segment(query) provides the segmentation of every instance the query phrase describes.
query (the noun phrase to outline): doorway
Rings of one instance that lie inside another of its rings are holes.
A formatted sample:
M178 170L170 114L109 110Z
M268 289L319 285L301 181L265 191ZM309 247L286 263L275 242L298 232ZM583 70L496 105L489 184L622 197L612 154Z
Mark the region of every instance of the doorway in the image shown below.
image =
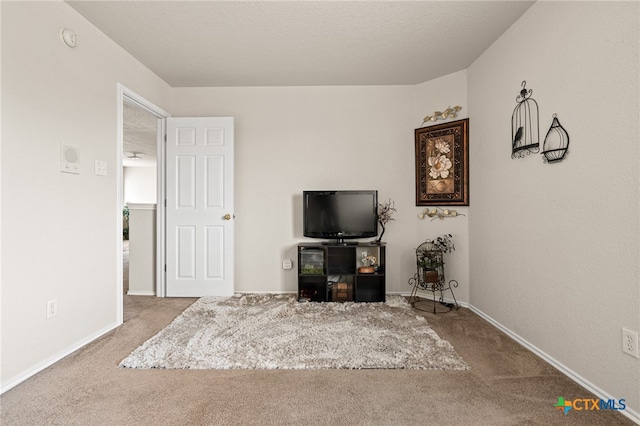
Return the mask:
M157 145L158 133L157 124L158 118L143 108L125 98L123 110L123 211L125 215L123 225L123 290L125 295L155 295L155 285L153 263L155 254L154 245L155 212L157 201Z
M166 119L169 114L119 83L118 88L118 174L117 178L118 194L118 211L120 227L118 238L118 316L121 324L124 320L124 295L131 294L131 240L125 240L126 228L131 221L132 208L148 210L153 206L154 214L153 228L149 233L156 237L155 248L146 247L154 259L164 259L164 234L161 227L164 220L164 208L163 204L164 182L163 142L166 130ZM147 284L151 287L149 293L164 298L163 268L156 264L155 269L155 282ZM125 206L128 206L128 222L125 217Z

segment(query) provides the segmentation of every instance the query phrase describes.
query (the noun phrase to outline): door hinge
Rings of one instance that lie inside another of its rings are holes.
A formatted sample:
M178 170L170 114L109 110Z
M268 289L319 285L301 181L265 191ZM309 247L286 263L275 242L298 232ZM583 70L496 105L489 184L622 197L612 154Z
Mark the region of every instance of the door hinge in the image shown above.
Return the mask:
M167 136L168 135L164 134L164 141L166 144L167 140Z
M164 268L165 273L167 270L167 266L165 263Z

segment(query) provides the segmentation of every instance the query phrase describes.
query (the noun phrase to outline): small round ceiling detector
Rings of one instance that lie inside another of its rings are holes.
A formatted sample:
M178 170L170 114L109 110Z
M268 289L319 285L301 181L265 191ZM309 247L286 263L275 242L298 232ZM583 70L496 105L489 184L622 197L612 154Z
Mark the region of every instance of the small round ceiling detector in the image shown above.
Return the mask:
M77 34L71 30L67 28L62 28L59 33L60 37L64 44L71 48L75 48L78 44L78 41Z

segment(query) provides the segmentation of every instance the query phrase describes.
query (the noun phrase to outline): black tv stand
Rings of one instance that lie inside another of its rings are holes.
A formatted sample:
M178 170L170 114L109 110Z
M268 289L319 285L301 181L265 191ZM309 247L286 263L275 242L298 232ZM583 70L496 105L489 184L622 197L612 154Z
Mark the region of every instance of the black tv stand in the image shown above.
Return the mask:
M370 242L362 242L346 243L342 242L339 246L331 242L298 244L298 301L328 302L342 302L346 301L361 302L384 302L386 295L385 279L386 253L386 245ZM370 263L375 258L375 265Z
M356 246L360 243L356 241L346 241L343 239L338 239L334 241L328 241L322 242L322 245L333 246Z

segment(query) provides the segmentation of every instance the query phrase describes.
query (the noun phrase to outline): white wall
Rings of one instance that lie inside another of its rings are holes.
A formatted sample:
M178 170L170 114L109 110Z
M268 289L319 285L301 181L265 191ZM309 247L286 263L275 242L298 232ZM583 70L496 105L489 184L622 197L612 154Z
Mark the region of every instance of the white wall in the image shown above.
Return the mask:
M419 209L415 203L414 129L420 126L425 115L450 104L466 106L466 75L464 71L417 86L334 87L175 88L172 113L176 116L234 116L236 128L236 291L296 291L297 285L296 270L282 271L282 258L296 259L296 244L303 241L301 219L302 191L306 189L379 189L380 202L392 198L397 210L394 221L389 222L383 239L387 242L387 292L410 292L408 280L415 272L415 248L425 240L446 233L453 233L457 251L449 257L447 274L461 284L455 295L463 302L468 301L468 222L466 217L432 222L418 218ZM459 118L467 117L464 108ZM466 207L456 209L464 214Z
M155 204L157 199L157 167L123 167L123 174L124 190L123 199L124 203L144 203Z
M394 221L388 223L384 238L387 243L387 290L393 292L410 291L407 281L414 273L415 228L417 219L414 198L413 129L419 125L413 118L413 88L408 86L361 87L264 87L242 88L175 88L172 113L176 116L235 116L236 272L236 291L297 291L297 270L284 271L280 268L283 257L297 261L296 244L302 241L302 191L306 189L378 189L380 200L393 199L398 211Z
M64 3L57 2L2 2L2 253L3 259L1 296L2 334L1 379L4 390L71 349L118 324L117 284L119 275L117 243L121 236L117 230L121 223L121 207L117 202L117 89L120 82L158 105L167 105L170 98L169 87ZM79 176L59 172L60 146L62 142L79 148L81 165ZM58 31L66 26L78 33L79 45L75 50L67 47L59 40ZM58 299L58 313L53 319L46 320L46 304L49 299ZM94 160L107 161L108 176L94 175Z
M455 210L460 214L454 218L434 219L426 217L422 220L418 218L418 214L422 212L425 207L413 207L414 219L413 238L416 247L427 239L433 239L444 234L452 234L456 251L445 255L445 275L447 280L455 279L459 284L458 288L454 290L457 301L469 302L469 245L468 238L469 208L464 206L447 207ZM425 126L440 124L457 120L468 118L467 83L467 76L466 71L461 71L414 86L414 98L413 117L416 127L420 127L425 116L432 115L436 111L444 111L447 107L462 106L456 118L427 123ZM475 124L470 118L469 129ZM445 293L445 297L450 297L449 293ZM474 166L469 164L470 168Z
M155 296L156 292L156 248L157 238L156 215L157 209L155 204L129 203L129 209L130 213L129 220L130 225L129 240L129 288L126 294L131 295Z
M638 2L537 2L467 70L471 138L470 283L471 302L475 307L614 398L625 398L630 409L640 412L640 361L622 353L621 327L640 331L639 219L639 59ZM555 112L570 136L569 156L561 163L543 164L540 154L511 160L511 117L522 80L526 80L540 108L540 135L543 140Z

